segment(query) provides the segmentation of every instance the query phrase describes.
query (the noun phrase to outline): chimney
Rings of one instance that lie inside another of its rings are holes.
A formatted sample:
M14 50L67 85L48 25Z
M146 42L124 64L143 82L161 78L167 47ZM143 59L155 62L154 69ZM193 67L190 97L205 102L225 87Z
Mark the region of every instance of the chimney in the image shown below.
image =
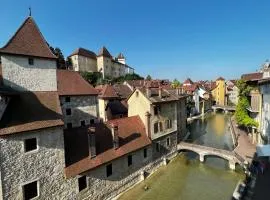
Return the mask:
M145 114L145 124L146 134L151 140L151 133L150 124L150 120L151 114L147 111Z
M158 90L159 94L159 97L162 98L162 88L163 87L159 86L159 92Z
M95 127L89 127L88 130L88 140L89 150L89 154L90 158L94 158L96 155L96 151L95 136Z
M114 149L118 149L119 147L119 141L118 128L118 124L114 123L112 125L111 132L112 130L113 143Z

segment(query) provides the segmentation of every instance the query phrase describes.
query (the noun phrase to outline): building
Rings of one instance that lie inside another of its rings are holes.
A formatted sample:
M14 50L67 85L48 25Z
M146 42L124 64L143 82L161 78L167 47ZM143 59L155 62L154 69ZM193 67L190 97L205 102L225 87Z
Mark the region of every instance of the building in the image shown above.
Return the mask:
M168 154L175 151L177 146L178 137L182 136L186 134L186 113L185 102L186 100L184 96L181 97L170 93L162 88L152 88L148 86L143 88L137 88L128 99L128 103L129 107L128 112L128 116L134 116L138 115L142 119L145 126L147 135L151 138L153 145L153 154L154 158L160 157L160 156Z
M227 101L226 99L227 105L236 106L238 102L238 100L239 90L236 84L236 80L230 80L226 81L226 93Z
M1 101L0 135L1 159L0 165L1 169L1 186L0 199L17 199L43 198L55 199L60 194L64 195L69 192L64 175L63 167L65 167L64 150L63 125L62 113L57 92L56 65L56 58L50 50L48 45L41 33L32 17L28 17L4 47L0 49L3 84L0 91Z
M214 102L216 105L220 105L222 106L226 105L226 101L225 96L226 92L225 83L225 79L221 77L219 77L216 81L216 86L211 92L211 93L213 97Z
M133 74L135 69L131 67L126 64L126 59L122 53L120 53L117 57L113 57L107 49L106 47L102 47L97 55L93 52L89 50L83 48L79 48L74 51L68 58L71 60L73 68L75 71L86 72L101 72L103 78L107 77L110 78L114 78L128 74Z
M89 124L93 124L99 121L98 112L98 98L97 100L98 93L88 82L84 80L78 72L71 71L65 70L57 70L58 94L59 94L60 102L64 119L65 124L65 128L70 128L74 127L85 126Z

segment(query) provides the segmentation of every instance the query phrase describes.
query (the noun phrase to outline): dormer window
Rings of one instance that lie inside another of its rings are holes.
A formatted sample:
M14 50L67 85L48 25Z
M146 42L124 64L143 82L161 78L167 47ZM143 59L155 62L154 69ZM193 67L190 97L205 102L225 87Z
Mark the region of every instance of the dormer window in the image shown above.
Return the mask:
M30 65L34 65L34 59L32 58L28 58L28 64Z

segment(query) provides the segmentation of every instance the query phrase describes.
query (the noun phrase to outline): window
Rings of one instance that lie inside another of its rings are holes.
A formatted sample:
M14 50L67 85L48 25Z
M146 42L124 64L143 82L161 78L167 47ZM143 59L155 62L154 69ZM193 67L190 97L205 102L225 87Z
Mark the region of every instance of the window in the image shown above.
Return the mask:
M25 148L25 152L33 151L33 150L37 149L37 139L36 138L32 138L30 139L26 139L24 142Z
M28 58L28 64L30 65L34 65L34 59L32 58Z
M131 166L132 164L132 155L128 155L128 166Z
M169 118L167 121L166 119L166 128L168 129L172 128L172 122Z
M38 196L38 188L37 181L35 181L30 183L29 183L23 186L23 190L24 200L29 200Z
M144 156L145 159L147 156L147 148L145 148L143 152Z
M70 102L70 97L65 97L65 102Z
M163 123L161 122L159 122L159 131L162 132L163 130Z
M168 146L170 146L170 138L169 136L166 140L167 147Z
M67 128L70 129L72 128L72 123L67 123Z
M154 107L154 115L158 115L158 107Z
M107 177L111 176L112 174L112 164L110 164L106 166L106 171Z
M66 115L71 115L71 110L72 109L68 108L66 110Z
M158 122L154 123L154 133L157 133L158 131Z
M78 182L79 190L80 191L84 190L87 186L87 181L86 176L81 176L83 177L78 178Z
M91 125L94 124L94 119L91 119L90 122Z
M160 144L158 143L156 143L156 152L160 152Z
M84 127L85 125L85 120L82 120L81 122L81 126Z

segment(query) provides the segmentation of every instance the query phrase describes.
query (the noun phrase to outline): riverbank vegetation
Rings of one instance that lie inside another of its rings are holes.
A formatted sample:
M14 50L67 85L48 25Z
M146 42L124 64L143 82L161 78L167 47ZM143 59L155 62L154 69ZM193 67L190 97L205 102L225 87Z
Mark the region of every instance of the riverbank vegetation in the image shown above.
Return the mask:
M250 128L253 127L258 127L258 123L248 115L248 110L247 110L250 106L250 104L248 100L248 96L253 88L247 84L246 83L243 79L241 79L237 81L237 86L239 89L239 98L238 103L236 107L235 118L239 126Z

